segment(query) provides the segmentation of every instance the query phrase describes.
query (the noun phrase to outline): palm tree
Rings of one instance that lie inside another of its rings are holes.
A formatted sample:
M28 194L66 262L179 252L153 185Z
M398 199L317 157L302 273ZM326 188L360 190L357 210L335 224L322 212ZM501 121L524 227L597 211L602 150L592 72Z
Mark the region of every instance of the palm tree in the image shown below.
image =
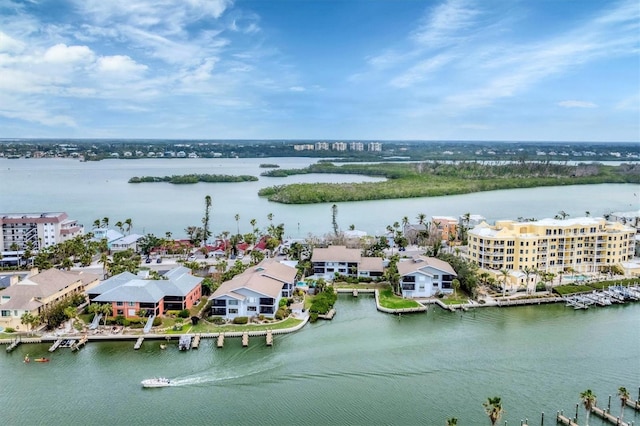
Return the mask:
M25 312L21 317L21 324L26 325L27 327L27 332L31 331L31 327L34 322L34 315L29 312Z
M112 305L109 303L105 303L100 306L100 310L102 314L103 312L104 318L104 325L106 326L107 317L112 314L113 308L112 310Z
M119 221L117 222L116 222L114 226L120 230L122 232L124 232L124 229L123 222Z
M506 284L509 273L510 272L506 269L501 269L500 272L500 276L502 277L503 289L503 298L506 294Z
M485 407L485 412L488 416L492 425L496 425L500 419L504 411L502 405L500 397L494 396L496 397L490 397L483 403L484 409Z
M585 426L589 426L589 420L592 407L595 406L597 399L596 395L592 391L591 389L587 389L587 390L580 393L580 398L583 403L586 410L586 415Z
M526 265L523 269L524 274L525 272L526 278L525 288L527 295L529 292L529 277L533 274L535 274L535 268L527 266ZM535 287L534 285L534 289L535 291Z
M426 217L426 214L422 213L419 213L416 218L418 219L418 223L421 225L423 225L425 221Z
M107 228L108 228L109 223L109 219L108 217L104 217L102 220L102 226L100 227Z
M130 232L132 228L132 220L131 218L127 218L124 222L124 223L127 227L126 231L128 235Z
M240 215L236 213L234 217L237 224L237 235L240 235L239 224Z
M207 244L208 238L212 235L209 229L210 211L212 203L212 199L210 195L205 195L205 215L202 220L203 224L203 240L205 247Z
M617 395L620 397L621 403L621 412L619 417L622 422L624 415L624 408L628 399L630 398L630 395L628 391L625 387L620 387L619 386Z
M457 426L458 423L456 422L458 421L457 418L453 417L446 420L446 426Z
M65 316L71 320L71 325L73 328L73 320L76 319L77 315L77 307L73 306L69 306L65 308L64 311Z
M93 222L93 226L94 230L96 228L100 228L100 225L101 223L99 219L97 219Z
M460 281L457 279L453 279L451 284L454 290L454 297L457 297L457 290L459 289L460 285Z

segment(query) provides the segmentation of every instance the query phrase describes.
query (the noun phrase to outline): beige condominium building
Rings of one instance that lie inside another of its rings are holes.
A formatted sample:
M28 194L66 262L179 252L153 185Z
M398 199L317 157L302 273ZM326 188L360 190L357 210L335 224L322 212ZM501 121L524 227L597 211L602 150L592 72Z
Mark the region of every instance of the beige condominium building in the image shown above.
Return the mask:
M635 229L616 222L610 222L603 218L584 217L568 219L545 219L537 221L519 222L510 220L498 221L493 226L483 222L469 231L469 244L468 257L480 267L489 270L534 270L556 273L570 269L577 272L595 272L609 266L617 265L632 259L634 255L634 242Z

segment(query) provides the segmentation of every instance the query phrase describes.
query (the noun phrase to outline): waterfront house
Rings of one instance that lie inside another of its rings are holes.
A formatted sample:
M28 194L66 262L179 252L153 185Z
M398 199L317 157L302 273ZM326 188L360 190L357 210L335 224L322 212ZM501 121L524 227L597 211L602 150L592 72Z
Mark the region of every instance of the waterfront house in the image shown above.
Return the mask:
M16 246L21 252L26 249L37 250L55 245L74 238L84 233L84 227L75 220L69 219L67 214L63 212L47 212L43 213L0 213L0 252L6 252Z
M333 280L336 273L344 276L359 277L357 276L376 277L383 276L383 259L375 257L362 257L360 249L348 248L345 246L336 245L325 248L314 248L311 259L314 270L314 277L329 280Z
M39 316L45 310L66 297L77 293L81 293L98 285L99 281L99 275L84 272L64 271L53 268L40 272L35 268L23 279L18 281L14 280L9 287L0 292L0 327L11 327L18 330L22 327L21 318L23 314L30 313L34 316Z
M281 298L291 296L295 287L298 270L294 267L279 262L273 259L265 259L257 265L249 268L242 273L225 282L211 295L212 307L212 315L219 316L229 319L241 316L249 317L262 315L266 317L273 318L278 309Z
M109 248L112 253L131 249L135 252L138 252L138 242L145 236L138 234L130 234L117 239L112 241Z
M145 311L144 317L153 315L160 316L171 310L179 311L185 309L189 309L198 303L201 297L201 287L202 277L193 276L189 268L181 266L172 269L164 274L163 279L157 280L149 280L128 272L123 272L104 281L99 285L87 292L91 303L97 303L101 304L108 303L112 305L112 312L113 316L138 317L140 311Z
M396 264L400 277L400 284L402 292L402 296L408 298L431 297L441 293L444 294L449 294L453 292L452 281L457 275L449 263L433 257L428 257L419 255L411 259L402 260Z

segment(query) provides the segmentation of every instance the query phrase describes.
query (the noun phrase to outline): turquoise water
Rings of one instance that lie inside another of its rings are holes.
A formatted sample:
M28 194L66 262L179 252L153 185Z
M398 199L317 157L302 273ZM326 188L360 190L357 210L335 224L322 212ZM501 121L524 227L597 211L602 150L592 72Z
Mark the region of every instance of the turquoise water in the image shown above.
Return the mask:
M530 425L538 425L543 411L547 414L545 424L553 424L556 410L573 413L580 393L590 387L599 398L599 406L606 405L608 395L613 394L612 412L620 412L615 390L624 385L635 398L640 381L640 303L576 311L561 304L507 308L481 308L464 313L449 313L433 307L428 313L398 317L375 312L373 297L340 295L334 320L310 324L295 334L274 336L274 347L267 347L263 338L251 338L250 347L242 349L240 339L227 339L223 349L216 348L214 340L203 340L199 350L180 352L173 341L166 350L159 349L160 342L144 342L140 351L133 351L133 342L91 342L77 354L64 349L48 355L48 345L21 345L11 354L0 353L1 401L3 423L13 425L55 424L102 425L228 424L239 425L443 425L447 417L457 416L461 425L489 425L481 404L488 396L501 396L506 412L503 420L514 426L527 417ZM158 389L141 389L140 380L156 376L170 377L176 386ZM32 357L49 356L52 362L24 364L21 359L27 351ZM625 418L638 424L640 416L627 408ZM590 424L598 426L605 424L593 416Z

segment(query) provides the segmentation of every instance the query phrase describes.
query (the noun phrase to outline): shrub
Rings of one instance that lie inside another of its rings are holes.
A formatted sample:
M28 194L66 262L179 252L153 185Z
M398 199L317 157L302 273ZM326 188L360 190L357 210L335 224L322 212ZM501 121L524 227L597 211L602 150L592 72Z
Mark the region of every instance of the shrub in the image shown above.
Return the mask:
M153 326L155 326L156 327L161 325L162 323L162 319L159 317L155 317L153 321Z
M275 317L278 320L282 320L288 317L290 313L290 310L285 308L281 308L276 312Z
M14 333L15 331L15 329L11 327L7 327L4 331L4 332L9 333Z
M210 321L217 325L221 325L225 323L225 319L222 317L217 316L211 318Z
M318 313L314 312L311 312L310 314L309 321L312 323L316 322L318 319Z
M233 323L235 324L239 324L243 325L248 323L248 317L244 316L242 317L237 317L233 319Z
M187 309L183 309L178 313L178 317L186 319L187 318L190 316L190 311Z
M288 305L288 300L290 299L285 298L281 298L279 302L279 307L284 307L282 306Z

